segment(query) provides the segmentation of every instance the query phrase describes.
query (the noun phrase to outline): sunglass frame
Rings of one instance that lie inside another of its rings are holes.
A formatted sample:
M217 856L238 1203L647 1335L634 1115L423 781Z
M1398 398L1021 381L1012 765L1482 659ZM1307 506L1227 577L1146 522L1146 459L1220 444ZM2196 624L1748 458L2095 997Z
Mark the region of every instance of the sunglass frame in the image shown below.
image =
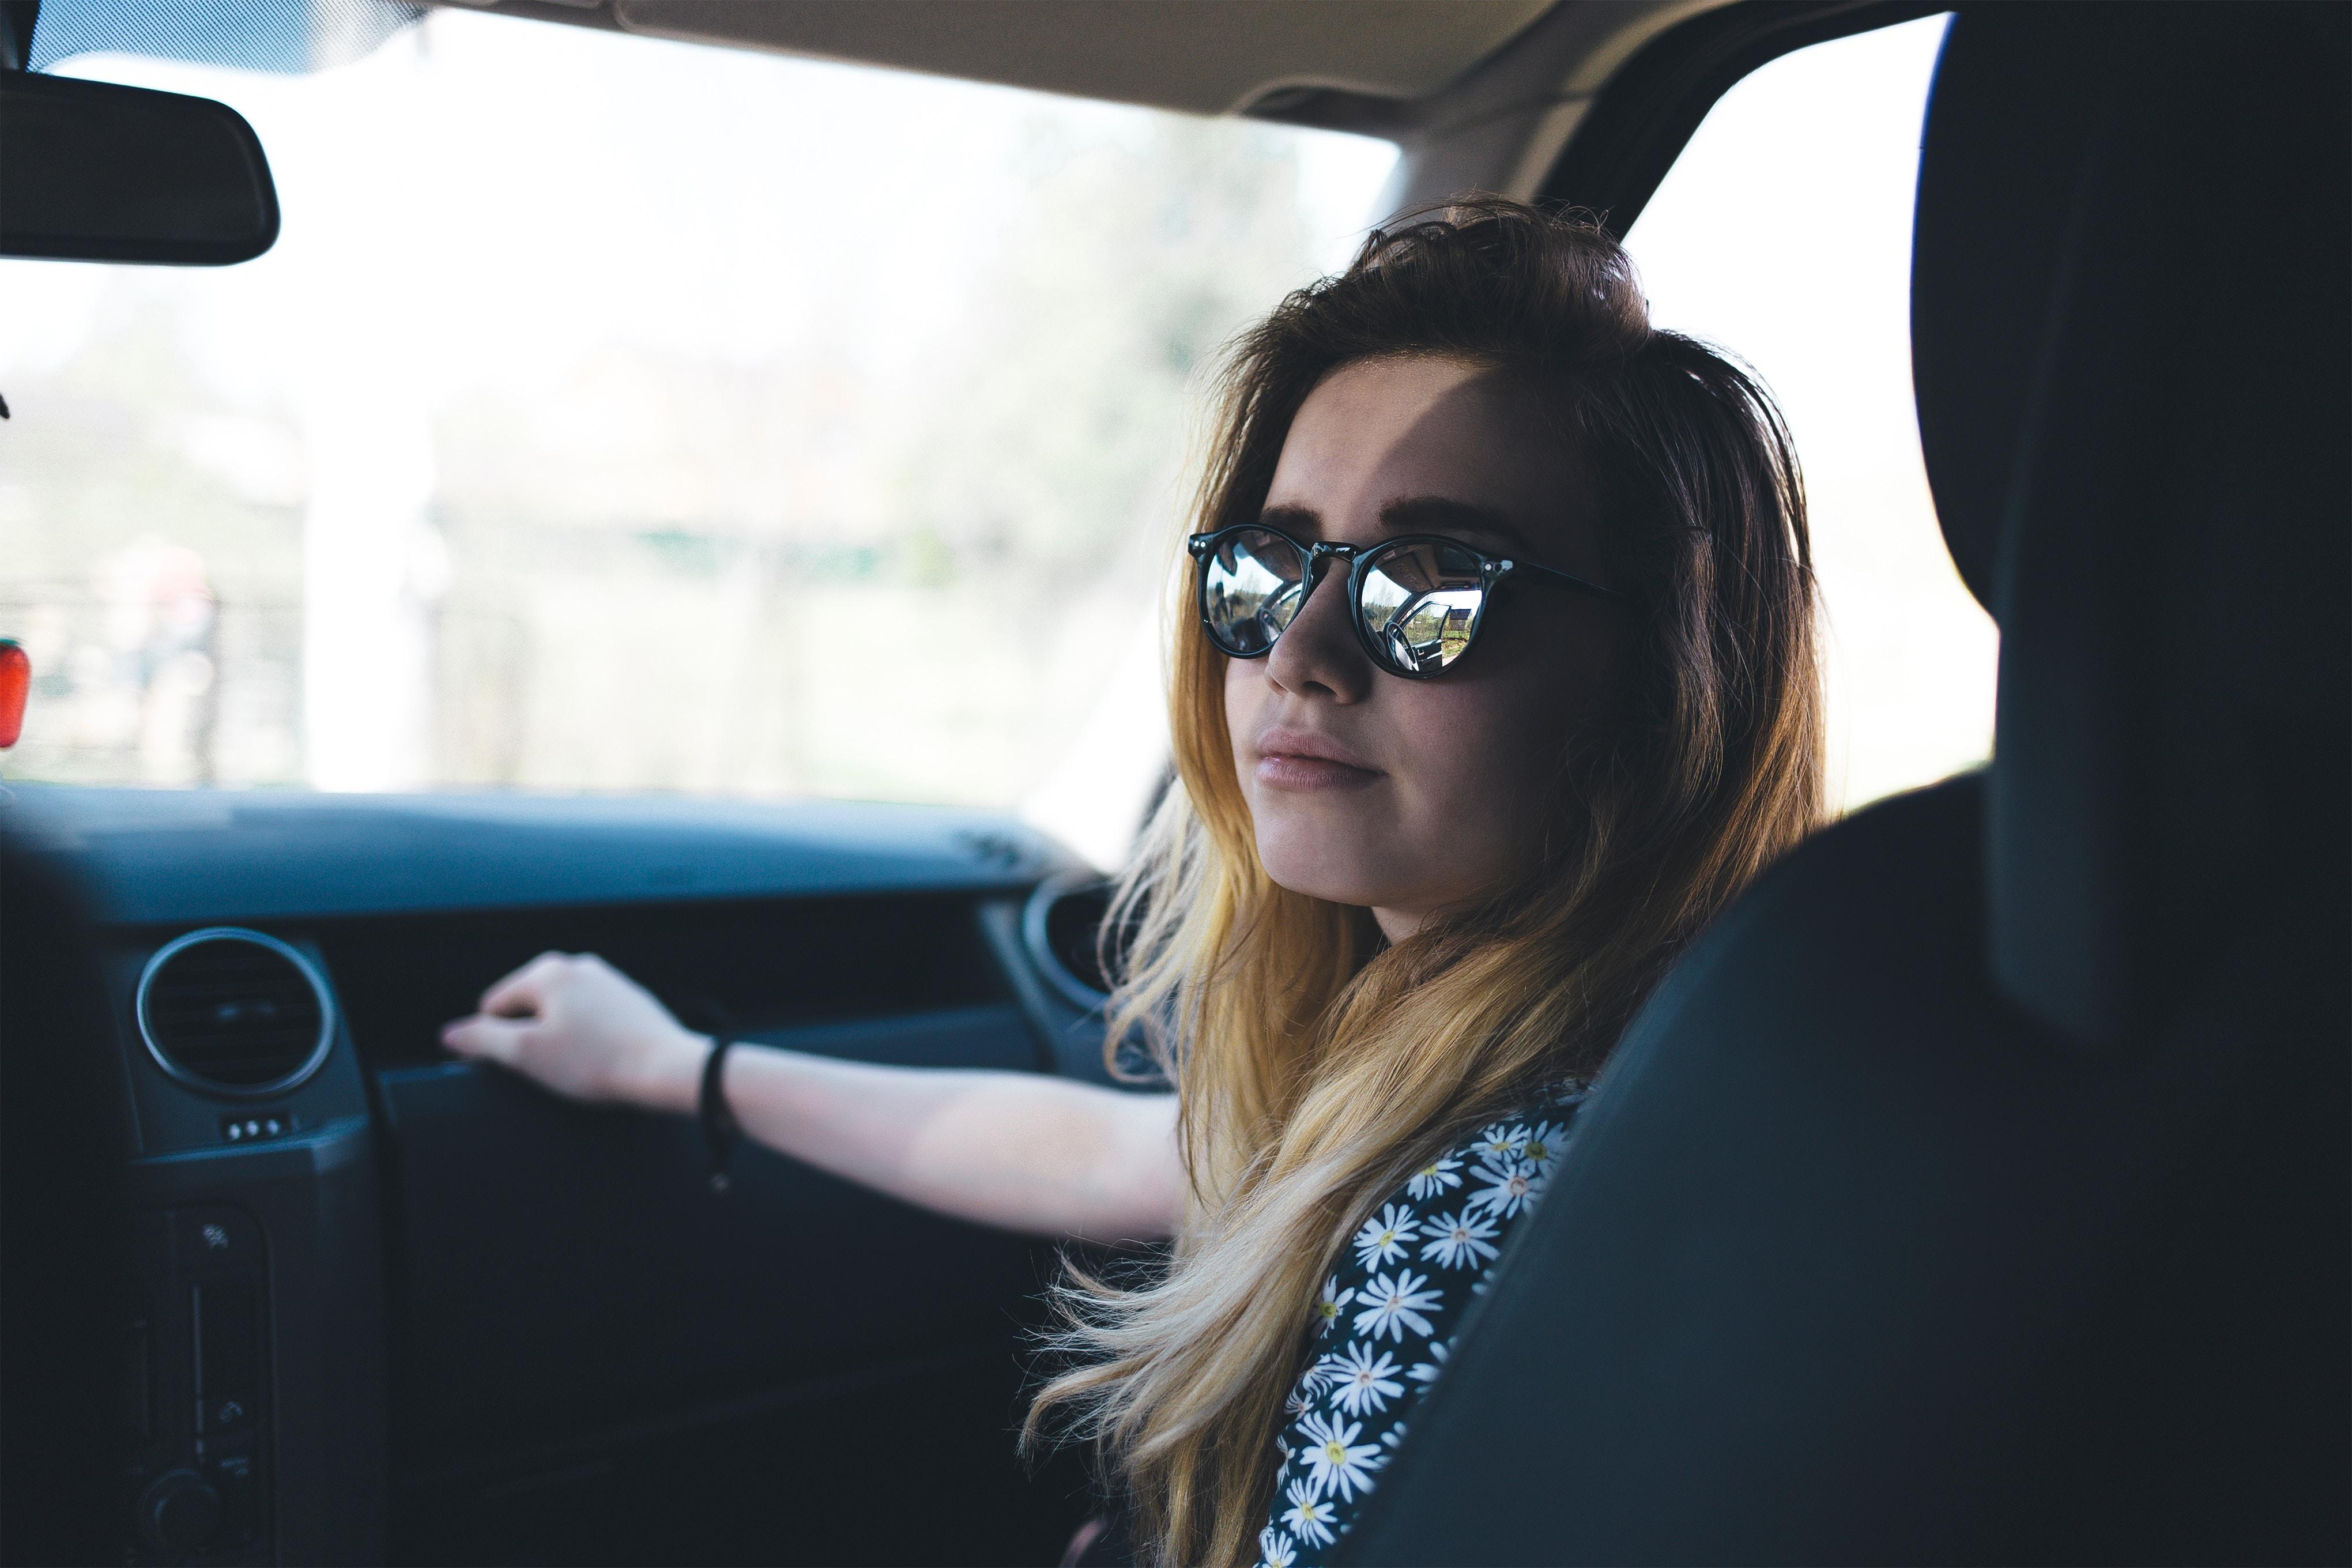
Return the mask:
M1242 523L1187 537L1187 551L1194 563L1195 611L1213 647L1229 658L1250 659L1267 658L1314 593L1325 560L1344 563L1349 622L1360 646L1377 668L1402 679L1434 680L1458 668L1476 646L1486 626L1493 594L1506 581L1529 582L1589 595L1621 604L1632 603L1625 594L1565 572L1512 557L1494 555L1443 533L1402 535L1367 546L1337 542L1302 542L1282 530L1262 523ZM1383 555L1415 545L1440 545L1462 552L1479 562L1482 602L1468 640L1451 662L1424 672L1400 668L1385 655L1365 618L1363 586L1370 571ZM1244 532L1271 535L1289 544L1299 555L1302 590L1289 620L1255 652L1233 649L1221 638L1209 609L1206 562L1223 541Z

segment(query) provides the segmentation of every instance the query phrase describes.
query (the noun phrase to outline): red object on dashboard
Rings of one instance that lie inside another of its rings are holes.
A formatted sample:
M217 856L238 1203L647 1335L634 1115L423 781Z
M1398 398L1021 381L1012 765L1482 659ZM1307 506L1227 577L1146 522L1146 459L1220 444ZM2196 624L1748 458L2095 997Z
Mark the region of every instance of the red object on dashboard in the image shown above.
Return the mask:
M0 750L13 746L19 737L29 688L30 671L29 659L20 646L13 640L0 638Z

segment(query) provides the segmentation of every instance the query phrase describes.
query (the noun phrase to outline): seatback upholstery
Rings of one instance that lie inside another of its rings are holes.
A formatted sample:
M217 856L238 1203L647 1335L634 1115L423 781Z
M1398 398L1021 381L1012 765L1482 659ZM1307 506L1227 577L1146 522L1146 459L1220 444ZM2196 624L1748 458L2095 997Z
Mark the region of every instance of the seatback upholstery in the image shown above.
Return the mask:
M1912 331L1924 447L1954 556L2002 627L2000 733L1988 798L1990 957L2000 989L2085 1048L2119 1048L2162 1019L2176 976L2241 916L2240 899L2341 893L2341 860L2315 885L2313 856L2275 839L2342 829L2352 689L2342 594L2352 567L2346 387L2347 203L2346 14L2338 6L1995 6L1965 15L1949 35L1922 154Z
M112 1041L100 955L82 891L28 847L0 792L0 1567L109 1562L121 1553L125 1338L129 1301L128 1173L135 1143L128 1083Z
M1938 68L1923 158L1914 274L1915 360L1928 470L1956 561L2003 628L1996 757L1986 771L1858 813L1789 857L1686 953L1627 1032L1553 1180L1337 1559L1344 1563L2342 1562L2352 1556L2352 834L2350 357L2346 11L2338 7L1993 5L1958 14Z

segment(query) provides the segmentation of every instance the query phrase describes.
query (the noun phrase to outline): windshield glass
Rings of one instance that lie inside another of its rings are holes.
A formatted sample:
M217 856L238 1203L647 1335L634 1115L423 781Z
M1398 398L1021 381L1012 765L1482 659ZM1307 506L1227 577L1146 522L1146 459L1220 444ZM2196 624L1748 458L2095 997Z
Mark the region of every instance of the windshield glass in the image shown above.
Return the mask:
M1220 342L1289 289L1345 261L1395 160L1389 143L1234 120L1213 120L438 9L355 63L296 76L84 53L60 71L219 98L252 121L277 173L285 228L269 255L219 271L1 261L0 389L13 409L0 475L0 632L26 645L36 689L10 779L383 790L459 785L830 795L1022 806L1101 859L1119 853L1164 763L1154 637L1201 374Z

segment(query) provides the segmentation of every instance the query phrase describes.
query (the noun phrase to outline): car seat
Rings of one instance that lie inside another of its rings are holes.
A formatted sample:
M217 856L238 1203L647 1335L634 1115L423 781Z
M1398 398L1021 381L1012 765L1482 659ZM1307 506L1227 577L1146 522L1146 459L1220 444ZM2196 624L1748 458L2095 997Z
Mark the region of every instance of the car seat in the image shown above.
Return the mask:
M1684 956L1626 1034L1537 1215L1522 1231L1337 1561L1347 1563L2343 1562L2352 1557L2352 552L2349 13L2344 6L1991 5L1959 10L1938 63L1923 146L1913 277L1915 374L1926 457L1952 555L2002 630L1995 756L1984 771L1858 812L1784 859Z
M121 1559L128 1497L121 1479L131 1360L127 1176L133 1150L128 1084L111 1041L100 950L83 892L11 820L9 793L0 787L0 1565L97 1563Z

